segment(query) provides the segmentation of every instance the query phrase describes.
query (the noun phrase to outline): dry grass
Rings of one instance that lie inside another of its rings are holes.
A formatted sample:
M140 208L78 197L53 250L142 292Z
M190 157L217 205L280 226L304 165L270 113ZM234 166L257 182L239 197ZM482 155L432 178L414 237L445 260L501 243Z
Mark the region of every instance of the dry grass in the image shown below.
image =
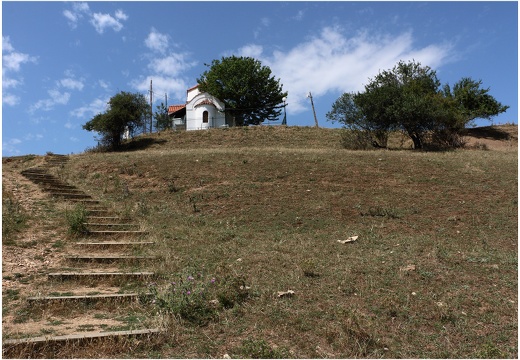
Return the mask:
M244 279L249 287L246 298L227 307L219 307L216 317L203 327L154 308L157 323L166 324L174 335L149 356L194 358L221 357L226 353L233 357L288 357L299 358L342 357L434 358L517 357L517 147L507 151L470 150L430 153L401 150L356 152L340 149L340 130L293 128L250 128L162 134L137 140L125 153L89 153L73 156L62 172L62 177L143 224L157 243L156 250L166 260L155 265L163 285L192 269L227 284L233 279ZM344 244L337 242L358 234L356 242ZM294 296L278 297L276 292L294 290ZM223 296L229 295L230 288L222 287Z

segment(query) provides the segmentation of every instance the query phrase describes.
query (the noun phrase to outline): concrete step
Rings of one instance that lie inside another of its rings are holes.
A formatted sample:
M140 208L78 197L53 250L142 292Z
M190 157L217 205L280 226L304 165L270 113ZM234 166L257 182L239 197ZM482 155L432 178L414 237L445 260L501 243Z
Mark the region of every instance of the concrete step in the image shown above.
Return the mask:
M129 241L101 241L97 242L79 242L75 243L76 245L85 246L103 247L107 247L114 246L114 247L121 246L127 246L125 247L131 246L135 246L135 247L148 245L152 245L156 242L150 241L133 241L135 242Z
M93 236L100 235L115 235L113 236L122 235L132 236L137 235L147 235L149 231L133 230L89 230L88 234Z
M32 303L46 302L65 301L75 301L92 302L96 301L117 300L131 300L136 299L140 297L149 297L154 294L148 293L139 294L137 293L129 293L125 294L107 294L85 295L58 296L50 296L30 297L26 300Z
M153 272L59 272L57 273L49 273L47 277L51 280L66 280L86 278L98 278L96 279L105 278L144 278L151 277L155 275Z
M50 195L54 197L57 197L69 199L91 199L91 196L84 193L63 192L58 192L54 191L55 192L50 192ZM96 202L98 201L96 200L95 200Z
M97 262L115 262L122 261L126 262L133 261L150 260L154 260L158 258L156 256L146 255L133 255L111 254L104 255L100 254L72 254L68 255L64 255L64 259L72 261Z
M53 186L46 187L45 190L50 192L57 191L55 192L65 191L74 192L78 192L85 193L76 187L72 185L60 185L55 187Z
M141 224L129 223L94 223L86 222L88 223L84 223L84 225L91 226L98 226L113 227L122 226L135 227L139 227L140 225Z
M15 339L8 339L2 341L4 347L11 345L17 345L41 343L72 341L73 340L84 340L88 339L112 337L127 336L133 336L157 334L162 331L158 328L152 329L131 330L123 331L100 332L92 333L86 333L76 334L57 336L46 336L29 338Z

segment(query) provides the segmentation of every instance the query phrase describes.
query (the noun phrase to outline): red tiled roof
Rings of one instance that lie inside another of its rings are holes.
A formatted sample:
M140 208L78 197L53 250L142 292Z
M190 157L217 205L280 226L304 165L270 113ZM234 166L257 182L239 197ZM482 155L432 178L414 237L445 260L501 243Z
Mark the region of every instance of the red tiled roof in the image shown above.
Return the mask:
M211 105L215 106L215 105L212 101L208 99L204 99L204 100L196 104L195 107L203 105Z
M187 92L191 92L190 91L195 89L199 86L197 83L197 85L190 87L192 88L187 89Z
M168 108L168 114L171 114L176 112L186 107L186 105L184 104L180 105L170 105Z

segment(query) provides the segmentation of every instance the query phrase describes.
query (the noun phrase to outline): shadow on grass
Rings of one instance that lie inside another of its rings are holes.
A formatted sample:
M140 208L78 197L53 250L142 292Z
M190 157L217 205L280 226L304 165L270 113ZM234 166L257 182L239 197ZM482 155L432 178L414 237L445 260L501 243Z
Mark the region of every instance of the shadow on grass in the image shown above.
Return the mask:
M161 139L149 138L139 137L141 138L131 140L122 144L121 145L116 151L119 152L134 151L139 150L143 150L150 147L151 146L157 144L163 144L167 142L167 140L165 139Z
M490 126L485 127L471 128L466 130L466 134L465 135L481 139L482 138L490 139L495 140L509 140L511 136L509 133L498 128Z

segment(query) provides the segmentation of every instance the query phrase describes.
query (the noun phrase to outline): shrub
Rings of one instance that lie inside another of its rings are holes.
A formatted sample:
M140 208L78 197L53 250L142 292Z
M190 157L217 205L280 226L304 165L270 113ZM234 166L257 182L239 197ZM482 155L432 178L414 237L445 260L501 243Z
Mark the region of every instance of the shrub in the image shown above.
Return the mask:
M191 323L202 326L217 318L219 309L229 309L246 300L249 296L249 287L245 286L245 281L241 278L232 277L228 276L218 279L212 276L207 276L200 271L192 270L187 270L177 275L165 287L160 288L154 283L149 285L150 291L153 295L153 302L157 309L165 311Z
M386 148L388 141L388 131L372 131L356 129L345 129L341 135L341 144L343 148L350 150L367 150L377 148Z
M198 325L205 325L217 316L215 304L211 302L213 289L215 287L216 279L207 277L200 273L188 271L177 276L167 285L165 289L159 289L155 283L150 285L150 290L153 295L153 302L157 308L164 310L168 313L174 314L180 318Z

